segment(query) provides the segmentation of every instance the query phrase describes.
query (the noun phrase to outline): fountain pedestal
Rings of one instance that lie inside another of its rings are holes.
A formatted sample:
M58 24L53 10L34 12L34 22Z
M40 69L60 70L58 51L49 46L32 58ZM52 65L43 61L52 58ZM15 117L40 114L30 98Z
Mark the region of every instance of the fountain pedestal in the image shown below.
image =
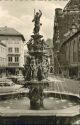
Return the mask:
M40 22L40 18L42 14L43 13L39 10L34 17L33 21L31 22L34 22L34 28L33 33L35 34L31 35L31 39L27 43L28 50L28 54L26 63L24 67L24 72L23 74L26 82L26 86L29 88L29 92L30 106L31 109L39 109L43 107L43 92L44 86L43 79L46 79L48 71L48 60L47 55L46 57L44 50L45 52L45 48L47 44L45 42L42 35L39 34L40 27L41 23Z
M43 108L43 88L41 84L39 82L38 84L38 80L37 82L33 83L35 82L32 82L29 90L29 94L30 104L30 108L33 109L39 109Z
M28 96L30 100L30 109L37 109L35 110L42 109L44 107L43 102L44 96L43 91L44 87L48 85L48 81L46 79L45 81L41 80L41 81L36 80L32 80L29 82L28 80L27 85L29 84L29 95Z

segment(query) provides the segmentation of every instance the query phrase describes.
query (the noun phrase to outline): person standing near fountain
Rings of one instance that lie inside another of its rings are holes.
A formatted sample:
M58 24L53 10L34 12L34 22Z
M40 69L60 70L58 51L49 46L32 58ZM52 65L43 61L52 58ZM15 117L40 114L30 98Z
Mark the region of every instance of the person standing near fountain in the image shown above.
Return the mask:
M45 61L45 55L44 51L45 47L45 42L42 35L39 34L40 28L40 27L42 24L40 23L40 19L42 15L42 13L39 9L39 12L36 12L35 16L34 14L34 19L31 21L34 22L34 26L33 33L35 34L31 35L31 38L27 44L28 50L28 54L29 54L25 65L24 68L24 76L26 85L29 89L29 94L30 104L30 108L33 109L37 109L35 110L42 108L43 106L43 95L44 83L43 79L45 78L46 80L46 77L44 77L48 75L46 75L44 69L46 68L43 68L43 60L45 63L44 59ZM45 76L43 75L45 74Z

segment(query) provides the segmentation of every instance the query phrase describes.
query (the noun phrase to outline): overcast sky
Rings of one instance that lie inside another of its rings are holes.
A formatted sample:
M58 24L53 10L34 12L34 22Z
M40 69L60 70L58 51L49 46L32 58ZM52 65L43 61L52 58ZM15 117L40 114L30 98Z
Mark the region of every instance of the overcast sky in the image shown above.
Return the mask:
M54 37L53 36L53 30L54 16L55 8L64 8L64 7L68 1L69 0L54 0L50 1L46 0L47 1L42 0L44 1L36 0L33 1L29 0L21 0L23 1L17 0L12 1L8 0L8 1L6 0L2 0L4 1L0 1L0 26L5 26L12 27L19 31L19 32L23 34L26 39L27 42L30 38L31 33L32 35L33 29L34 23L33 25L32 20L34 16L34 10L33 12L34 8L37 12L40 9L41 10L43 14L41 18L42 27L41 28L41 34L43 34L45 39L50 38Z

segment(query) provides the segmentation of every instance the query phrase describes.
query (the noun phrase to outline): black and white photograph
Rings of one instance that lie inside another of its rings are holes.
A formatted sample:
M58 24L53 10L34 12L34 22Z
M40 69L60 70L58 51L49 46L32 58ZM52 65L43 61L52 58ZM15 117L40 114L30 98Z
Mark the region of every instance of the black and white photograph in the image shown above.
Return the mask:
M0 125L80 125L80 0L0 0Z

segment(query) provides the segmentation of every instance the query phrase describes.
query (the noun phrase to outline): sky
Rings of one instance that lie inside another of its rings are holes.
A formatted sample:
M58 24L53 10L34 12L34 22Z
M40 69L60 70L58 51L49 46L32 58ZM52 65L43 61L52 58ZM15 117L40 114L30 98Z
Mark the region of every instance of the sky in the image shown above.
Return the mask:
M40 34L42 34L44 37L44 39L51 38L52 40L53 34L54 18L55 12L55 8L61 8L63 9L67 3L69 1L67 0L45 0L47 1L43 0L42 1L40 0L3 0L1 1L0 2L0 26L6 26L14 28L18 31L23 34L26 40L26 42L30 39L30 35L34 33L33 32L34 23L32 23L32 21L34 17L34 8L37 12L40 9L42 12L41 22L42 24Z

